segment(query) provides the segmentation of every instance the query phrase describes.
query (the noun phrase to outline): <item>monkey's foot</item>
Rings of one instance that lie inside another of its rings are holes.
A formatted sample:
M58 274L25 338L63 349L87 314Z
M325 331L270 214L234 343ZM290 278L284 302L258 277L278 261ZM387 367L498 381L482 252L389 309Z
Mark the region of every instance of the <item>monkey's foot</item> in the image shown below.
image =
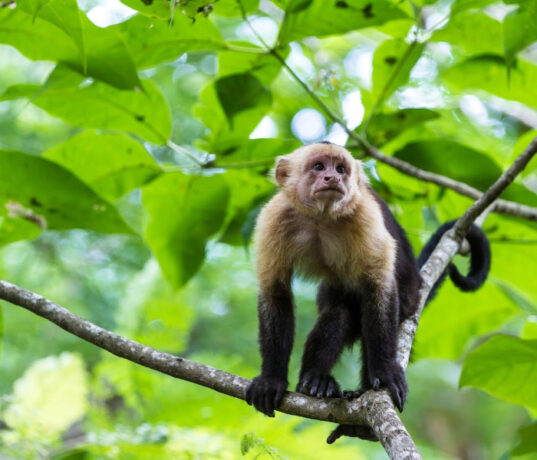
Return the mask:
M384 368L370 369L369 376L371 386L374 390L378 390L382 386L386 387L390 393L395 405L401 413L408 394L408 385L406 379L405 372L397 362L394 361Z
M327 439L327 443L330 444L334 443L339 437L344 436L357 437L364 440L373 441L373 442L378 441L378 438L370 427L366 426L344 425L338 425L336 429L332 431L332 432Z
M251 382L246 391L245 399L248 404L253 406L259 411L270 417L274 417L274 410L278 407L282 400L288 384L286 379L275 377L271 377L259 375Z
M339 385L335 379L329 374L322 373L315 370L311 370L304 373L300 379L299 383L298 383L295 391L308 395L320 398L327 397L332 398L337 397L341 397L341 393Z

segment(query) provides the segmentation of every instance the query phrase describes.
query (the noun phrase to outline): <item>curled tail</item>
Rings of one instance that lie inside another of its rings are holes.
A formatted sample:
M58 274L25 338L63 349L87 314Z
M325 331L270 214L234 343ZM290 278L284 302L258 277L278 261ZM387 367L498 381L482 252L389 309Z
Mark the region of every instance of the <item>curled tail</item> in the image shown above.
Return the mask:
M459 272L455 265L451 263L438 279L431 290L427 299L427 304L435 295L437 290L444 280L448 273L453 283L460 289L465 292L474 291L481 287L487 277L490 267L491 255L489 242L484 232L478 226L472 225L466 236L470 246L470 268L468 273L465 277ZM443 234L454 226L457 220L453 220L446 223L439 227L426 244L422 250L418 258L418 264L420 269L425 263L439 242Z

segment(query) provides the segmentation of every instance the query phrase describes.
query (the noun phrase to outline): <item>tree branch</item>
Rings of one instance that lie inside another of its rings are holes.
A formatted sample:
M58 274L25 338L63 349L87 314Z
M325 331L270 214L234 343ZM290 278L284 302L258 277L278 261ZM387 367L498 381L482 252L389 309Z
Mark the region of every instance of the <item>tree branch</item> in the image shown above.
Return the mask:
M69 332L120 357L171 376L204 386L236 398L243 399L250 380L151 348L104 329L79 317L46 298L0 279L0 298L30 311L54 323ZM332 399L319 399L288 391L278 410L292 415L345 424L370 426L382 444L391 459L417 459L421 458L410 436L401 422L386 390L367 392L356 400L348 401L342 398ZM415 314L401 324L398 337L397 359L403 367L407 367L414 336L425 301L431 288L457 252L464 237L473 221L486 210L492 209L493 202L525 167L537 151L536 138L479 200L474 203L452 229L445 234L421 270L424 282L420 292L420 303Z
M340 125L346 132L358 145L362 147L367 155L398 170L406 175L450 189L460 194L473 199L478 199L483 196L482 192L467 184L452 179L448 177L418 168L400 159L386 155L374 146L370 145L364 137L347 127L345 121L326 105L318 95L310 88L306 82L301 79L287 63L285 59L274 49L268 50L282 65L287 70L291 76L307 93L327 116ZM501 199L497 199L494 204L493 211L500 213L537 221L537 208Z

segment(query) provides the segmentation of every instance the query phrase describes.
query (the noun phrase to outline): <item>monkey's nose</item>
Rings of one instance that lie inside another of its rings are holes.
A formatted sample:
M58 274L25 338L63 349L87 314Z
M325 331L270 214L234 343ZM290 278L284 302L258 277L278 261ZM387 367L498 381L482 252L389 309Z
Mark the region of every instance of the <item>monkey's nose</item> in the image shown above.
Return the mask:
M332 176L324 176L324 181L326 182L330 182L332 180Z

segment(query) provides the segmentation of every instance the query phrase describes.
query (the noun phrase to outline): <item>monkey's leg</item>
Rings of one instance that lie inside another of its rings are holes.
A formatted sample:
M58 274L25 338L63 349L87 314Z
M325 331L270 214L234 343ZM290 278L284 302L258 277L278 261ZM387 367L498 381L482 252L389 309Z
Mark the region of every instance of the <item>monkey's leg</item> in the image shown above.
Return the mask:
M345 344L349 341L350 329L353 324L348 304L342 293L342 290L322 283L319 289L318 300L320 312L317 322L309 335L305 346L297 391L316 397L337 397L341 396L339 385L330 373L341 353Z
M274 411L279 405L288 386L287 374L289 360L292 348L294 336L294 319L292 294L289 286L275 283L270 289L261 290L258 300L259 332L259 338L262 361L261 374L254 379L246 391L246 400L248 404L253 405L260 411L269 416L274 417Z
M375 389L384 386L388 389L397 408L402 411L408 392L408 388L404 371L396 360L396 346L399 316L399 300L395 286L380 286L375 283L370 283L363 289L364 301L362 312L362 344L363 350L362 389L366 390L371 388Z

